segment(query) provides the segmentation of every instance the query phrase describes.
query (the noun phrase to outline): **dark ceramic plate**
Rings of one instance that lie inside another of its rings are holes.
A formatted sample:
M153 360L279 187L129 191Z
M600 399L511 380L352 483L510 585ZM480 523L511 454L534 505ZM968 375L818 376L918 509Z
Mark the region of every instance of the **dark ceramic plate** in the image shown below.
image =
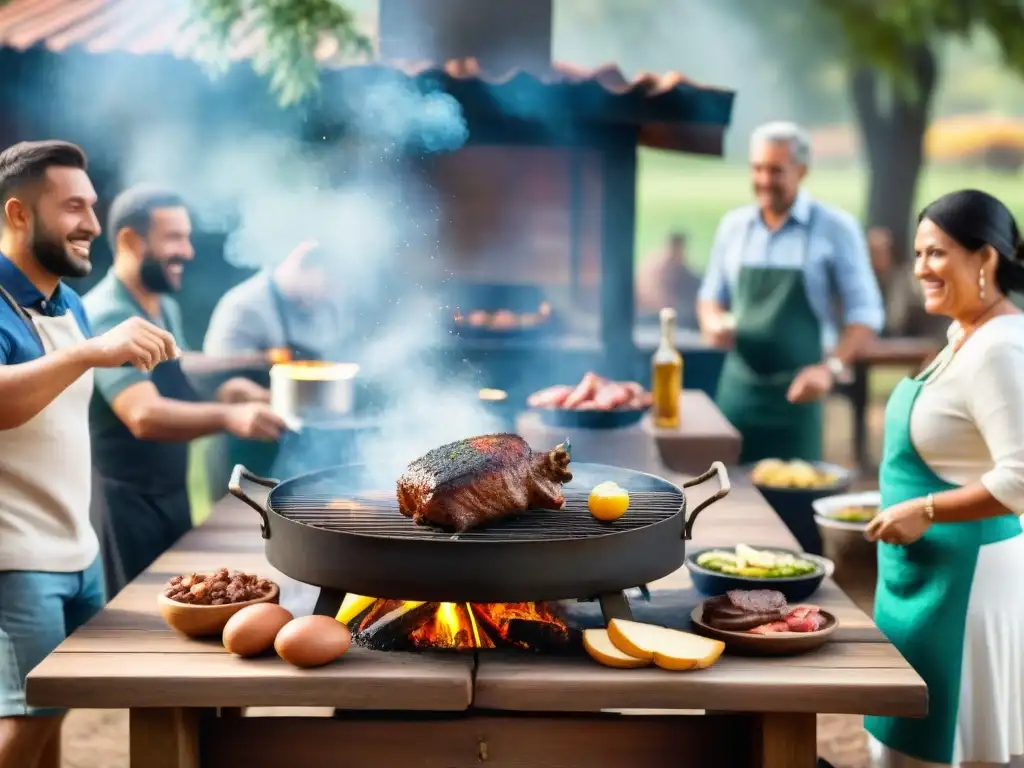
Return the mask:
M630 426L640 421L649 408L623 408L605 411L597 410L576 410L545 408L534 408L542 422L547 426L590 429L614 429Z
M694 608L691 614L691 620L696 633L725 642L727 652L746 655L776 656L793 655L815 650L825 644L840 624L834 615L824 610L819 611L825 619L824 627L814 632L784 632L768 635L719 630L702 622L703 604Z
M697 591L709 597L721 595L731 590L774 589L784 594L788 602L797 603L806 599L816 592L825 578L833 568L832 562L822 557L797 551L771 547L759 547L752 545L756 549L773 552L790 554L798 558L814 562L817 567L812 573L800 576L777 578L749 577L725 574L698 566L696 560L702 553L715 549L729 549L725 547L706 547L687 552L685 563Z
M835 482L828 486L817 488L793 488L781 486L771 486L753 483L763 494L770 494L775 497L806 501L833 495L847 491L856 478L856 472L841 466L826 462L809 462L816 468L835 477ZM748 464L739 468L749 476L757 464Z
M797 539L800 546L806 551L819 554L823 549L819 532L814 520L813 502L819 499L848 491L857 475L853 471L834 464L823 462L811 462L815 467L834 476L836 481L827 487L817 488L793 488L753 484ZM740 468L749 474L755 465L747 465Z

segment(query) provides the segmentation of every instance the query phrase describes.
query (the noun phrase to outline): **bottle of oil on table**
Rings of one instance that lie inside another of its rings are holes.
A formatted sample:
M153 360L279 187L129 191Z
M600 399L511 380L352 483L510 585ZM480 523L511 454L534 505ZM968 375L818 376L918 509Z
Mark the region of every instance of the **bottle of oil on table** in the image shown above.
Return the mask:
M682 387L683 362L682 357L675 347L676 329L676 311L671 308L663 308L659 313L661 333L659 345L652 358L652 415L655 426L659 428L678 428L680 424L680 399Z

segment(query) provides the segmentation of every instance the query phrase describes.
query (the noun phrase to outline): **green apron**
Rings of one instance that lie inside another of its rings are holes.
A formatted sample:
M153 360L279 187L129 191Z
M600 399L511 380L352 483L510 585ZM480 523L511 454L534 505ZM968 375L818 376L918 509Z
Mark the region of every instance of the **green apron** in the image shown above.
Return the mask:
M1021 524L1017 515L1009 515L962 523L934 523L920 540L907 546L878 543L878 578L873 616L878 627L927 683L929 702L926 718L865 717L865 728L879 741L890 748L923 761L952 763L959 703L963 644L968 606L977 559L981 547L1021 535ZM879 474L883 510L899 503L958 487L941 479L923 461L910 439L910 419L913 407L928 375L935 370L934 364L917 379L903 379L892 393L885 411L883 458Z
M723 413L742 435L741 463L751 463L766 458L821 460L823 408L822 402L796 404L786 401L787 392L797 372L808 366L821 363L823 356L820 322L806 294L804 268L809 251L815 212L813 207L807 224L804 256L799 267L740 266L732 308L736 317L735 344L726 356L717 389L716 402Z

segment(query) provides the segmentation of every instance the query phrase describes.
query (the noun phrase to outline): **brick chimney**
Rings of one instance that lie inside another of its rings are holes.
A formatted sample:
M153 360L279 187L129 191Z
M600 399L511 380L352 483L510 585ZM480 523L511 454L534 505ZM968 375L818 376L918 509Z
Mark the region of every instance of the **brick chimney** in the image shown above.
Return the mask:
M476 58L485 72L501 74L516 67L540 74L551 69L553 0L379 0L379 55L382 60L428 60L439 64L452 59Z

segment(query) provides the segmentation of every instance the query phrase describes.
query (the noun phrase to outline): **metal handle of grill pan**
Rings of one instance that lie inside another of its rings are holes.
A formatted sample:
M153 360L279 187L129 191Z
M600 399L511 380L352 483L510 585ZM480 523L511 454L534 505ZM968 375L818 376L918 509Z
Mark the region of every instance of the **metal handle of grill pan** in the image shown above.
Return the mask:
M724 463L715 460L708 471L699 476L687 481L682 484L683 489L699 485L717 475L719 488L715 493L695 506L685 521L683 528L683 540L690 540L692 536L692 527L698 515L705 509L712 504L728 495L731 489L730 481Z
M270 491L279 484L279 480L261 477L251 472L241 464L236 464L232 470L228 485L229 492L255 510L261 516L261 533L264 539L270 539L269 520L267 510ZM248 485L253 489L259 490L246 491L242 484Z

